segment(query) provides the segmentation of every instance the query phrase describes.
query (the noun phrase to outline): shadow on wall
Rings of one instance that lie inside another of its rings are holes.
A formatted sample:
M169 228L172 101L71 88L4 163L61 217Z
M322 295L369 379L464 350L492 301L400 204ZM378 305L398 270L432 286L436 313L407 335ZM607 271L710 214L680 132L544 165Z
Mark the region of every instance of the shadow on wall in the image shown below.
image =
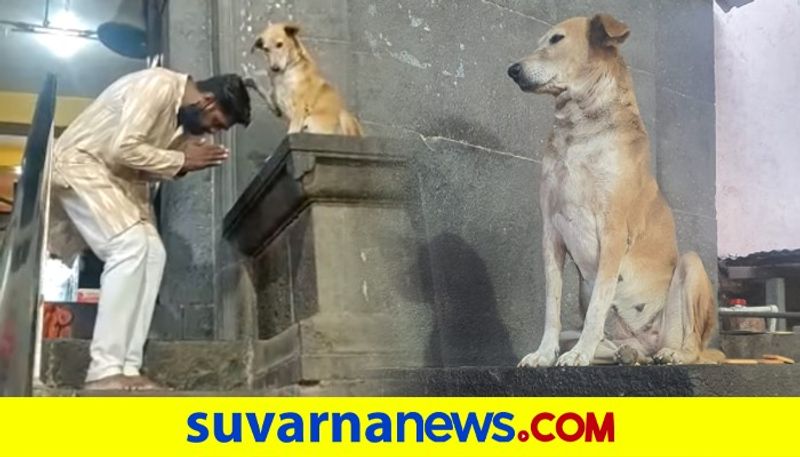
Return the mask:
M432 313L433 324L426 352L426 361L432 366L460 366L467 365L492 366L504 363L515 358L508 333L500 318L494 289L486 265L477 253L459 236L444 232L419 249L419 265L426 265L429 257L448 260L446 268L435 269L432 276L435 286L425 288L432 292Z
M741 7L755 0L716 0L717 4L727 13L732 9L736 7Z
M504 191L509 182L497 182L498 173L506 167L508 158L497 156L481 148L500 146L499 138L483 126L459 116L451 116L437 121L438 134L452 135L485 145L479 148L461 142L429 137L425 143L430 153L415 155L413 165L418 181L415 189L418 206L412 218L415 232L420 235L415 274L422 276L423 301L430 305L431 331L426 348L426 363L432 366L514 366L517 361L508 328L502 318L508 304L499 302L498 296L505 300L515 296L508 283L496 282L503 274L491 268L519 268L520 265L508 266L505 256L509 241L484 230L487 224L505 224L509 213ZM533 258L524 260L524 268L538 260Z
M438 136L456 139L476 145L480 147L498 150L503 150L503 143L492 129L460 116L448 116L448 117L436 119L429 123L427 128L422 129L423 135L434 137Z

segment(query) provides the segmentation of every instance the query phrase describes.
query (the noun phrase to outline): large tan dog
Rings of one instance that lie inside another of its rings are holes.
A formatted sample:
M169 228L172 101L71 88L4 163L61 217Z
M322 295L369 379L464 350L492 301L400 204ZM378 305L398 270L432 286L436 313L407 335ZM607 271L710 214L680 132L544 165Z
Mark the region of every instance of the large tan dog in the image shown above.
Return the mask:
M594 362L655 363L688 363L707 362L724 357L720 352L705 350L716 323L715 299L711 284L697 253L691 252L678 256L673 216L650 170L649 140L640 116L630 74L617 48L629 37L629 27L608 15L598 15L592 18L573 18L556 25L540 41L536 52L508 69L508 74L523 91L556 96L555 124L543 159L540 204L543 217L543 248L546 279L546 307L545 330L538 350L524 357L519 366L584 365ZM581 304L585 314L583 331L574 347L559 357L559 339L563 265L568 252L580 271L584 296L591 296L587 307Z
M289 121L288 133L304 132L326 134L339 134L351 136L362 136L362 130L356 118L348 112L342 99L333 86L323 78L316 64L298 37L299 25L291 23L276 23L268 26L255 41L250 52L259 49L263 51L269 67L271 87L267 97L273 111L279 117L285 115Z

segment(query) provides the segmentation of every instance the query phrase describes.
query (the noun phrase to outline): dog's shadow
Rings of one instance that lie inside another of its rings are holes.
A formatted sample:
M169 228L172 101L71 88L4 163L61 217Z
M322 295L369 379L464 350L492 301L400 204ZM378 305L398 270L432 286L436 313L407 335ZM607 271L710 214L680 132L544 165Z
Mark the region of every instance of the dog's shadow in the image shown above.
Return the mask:
M411 212L413 229L418 235L414 274L420 275L424 302L428 304L431 318L431 328L425 355L427 365L442 367L515 365L517 360L508 330L500 315L496 288L487 263L472 243L477 242L471 238L483 239L477 234L467 235L461 218L477 218L475 203L468 197L475 180L485 179L482 171L469 167L470 162L458 163L469 158L462 156L462 145L455 142L451 145L446 142L437 147L445 148L442 154L434 152L429 145L413 161L417 181L410 193L416 204ZM431 123L429 129L422 128L424 134L470 141L481 147L495 148L502 144L495 132L460 116L453 116ZM488 238L487 243L497 242Z
M425 277L423 290L431 307L432 327L425 355L427 365L442 367L469 366L494 366L516 360L508 332L498 313L498 306L494 288L486 265L476 251L459 236L449 233L443 233L419 247L417 268Z

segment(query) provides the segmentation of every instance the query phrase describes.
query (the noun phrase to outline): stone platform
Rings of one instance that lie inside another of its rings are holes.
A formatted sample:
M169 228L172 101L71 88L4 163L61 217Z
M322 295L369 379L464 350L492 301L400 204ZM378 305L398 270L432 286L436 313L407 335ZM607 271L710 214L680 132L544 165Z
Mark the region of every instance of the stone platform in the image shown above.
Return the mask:
M692 365L687 366L612 366L531 368L464 368L401 370L382 374L385 380L384 386L392 388L396 395L405 396L496 396L500 397L517 396L587 397L734 396L800 396L800 386L795 381L800 372L800 366L794 365L728 366Z
M260 368L247 363L243 353L244 346L236 343L207 343L169 342L151 343L144 366L154 378L177 390L161 392L117 392L85 393L78 390L88 364L88 342L73 340L49 341L45 346L43 387L35 393L41 396L375 396L577 396L604 397L631 396L641 397L662 396L800 396L800 385L795 381L800 375L800 365L713 366L709 365L624 367L620 366L564 367L534 369L507 367L489 367L376 370L364 373L360 379L338 380L305 379L292 385L264 389L248 382Z

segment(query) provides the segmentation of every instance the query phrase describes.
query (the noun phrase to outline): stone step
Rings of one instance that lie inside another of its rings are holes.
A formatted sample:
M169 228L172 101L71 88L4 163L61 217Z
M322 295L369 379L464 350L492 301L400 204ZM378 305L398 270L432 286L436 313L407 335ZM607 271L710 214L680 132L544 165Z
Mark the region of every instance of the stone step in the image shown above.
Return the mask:
M328 395L360 395L367 391L383 392L379 386L363 387L360 375L348 365L353 358L370 358L370 354L354 352L347 358L319 354L303 358L288 355L287 359L297 364L297 374L283 378L264 376L263 372L269 367L267 359L276 357L279 348L267 341L258 341L250 348L244 342L214 341L149 341L145 351L144 372L157 382L178 391L201 392L205 391L220 392L269 391L271 395L282 395L281 388L295 395ZM89 341L74 339L45 340L39 381L45 389L54 389L54 393L65 391L70 396L69 392L81 389L89 363ZM320 367L328 369L322 374L334 372L339 374L332 377L320 376Z
M162 384L183 391L230 391L247 389L247 364L248 358L246 346L240 342L214 341L149 341L145 353L144 369L153 379ZM89 341L73 339L46 340L42 347L41 382L46 387L60 389L76 389L82 386L89 363Z
M721 348L729 358L759 358L766 354L778 354L791 358L800 363L800 333L790 333L735 334L725 334L721 335L720 340Z
M245 390L241 389L227 390L174 390L140 391L109 390L105 391L85 391L80 389L43 387L34 388L34 396L41 397L233 397L325 397L372 396L387 396L394 395L396 391L390 389L393 384L380 380L352 380L350 381L329 381L303 385L294 385L271 389Z
M376 381L393 395L408 396L578 396L601 397L632 396L638 397L669 396L800 396L800 385L796 381L800 373L800 365L757 365L743 366L721 365L645 366L610 366L531 368L470 368L394 370L376 374Z
M232 397L285 396L589 396L604 397L629 396L800 396L800 384L795 382L800 374L800 365L769 365L735 366L728 365L559 367L535 369L521 369L510 367L442 368L379 370L365 372L361 379L307 381L279 388L247 389L247 354L242 344L229 342L151 342L144 365L154 379L177 390L160 392L85 392L75 389L81 385L88 360L88 341L60 340L46 343L43 365L45 387L36 389L36 396L220 396Z
M252 397L267 396L260 392L242 390L232 391L195 391L177 390L133 391L117 390L95 391L86 391L78 389L54 388L43 387L41 388L35 388L33 394L36 397L146 397Z

